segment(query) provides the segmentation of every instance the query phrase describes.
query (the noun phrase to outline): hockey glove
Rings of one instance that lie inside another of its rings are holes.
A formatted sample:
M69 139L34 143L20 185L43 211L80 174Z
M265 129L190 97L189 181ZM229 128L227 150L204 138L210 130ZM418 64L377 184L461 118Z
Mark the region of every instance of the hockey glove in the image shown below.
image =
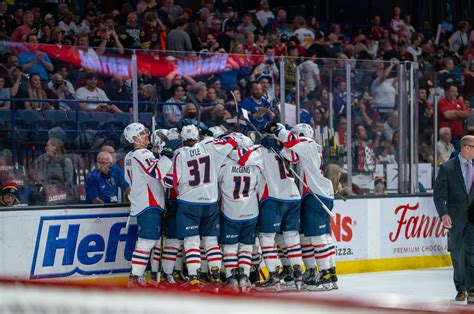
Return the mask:
M174 155L174 151L179 148L182 144L182 141L178 139L174 139L176 140L171 140L167 142L163 148L162 153L161 151L161 156L165 156L169 158L170 159L172 159Z
M264 137L263 137L261 141L261 145L268 149L272 149L276 151L276 152L280 152L283 148L282 144L278 142L276 138L274 136L268 135Z
M284 125L283 124L271 121L272 122L268 122L265 126L265 129L266 133L274 134L278 136L279 132L284 128Z

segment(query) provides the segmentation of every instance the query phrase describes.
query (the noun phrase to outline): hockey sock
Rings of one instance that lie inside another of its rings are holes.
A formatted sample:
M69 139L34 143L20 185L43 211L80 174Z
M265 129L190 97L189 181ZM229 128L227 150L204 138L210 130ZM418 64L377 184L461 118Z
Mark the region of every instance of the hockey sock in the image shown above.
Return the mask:
M290 262L292 266L298 265L300 266L303 264L301 247L300 244L300 239L298 231L284 231L283 234L284 241L287 247L287 255Z
M330 267L330 256L334 254L334 251L332 251L327 242L327 240L326 235L322 235L320 236L316 236L310 237L312 243L315 249L315 254L316 262L318 266L320 272L323 270L328 270Z
M188 271L188 275L197 275L197 271L201 265L201 258L199 244L200 246L200 240L199 236L188 237L184 238L184 243L185 261Z
M238 266L244 270L244 274L248 276L250 275L250 270L252 263L252 245L248 245L240 243L239 245L238 262Z
M203 242L201 242L200 250L201 262L200 272L203 273L208 273L209 269L208 264L206 257L204 246Z
M315 252L314 247L311 243L310 237L306 237L302 235L300 236L301 240L301 245L303 262L304 262L306 270L311 269L315 269L316 267Z
M178 271L182 271L183 269L183 240L179 240L179 250L177 254L176 261L174 267L174 269Z
M336 267L336 253L335 248L331 234L326 234L327 241L331 254L329 257L329 262L330 268Z
M255 243L252 247L252 266L254 266L258 271L261 262L260 243L258 236L255 241Z
M145 270L149 260L151 251L155 244L155 240L150 240L146 239L138 238L133 252L132 259L132 269L131 273L136 276L143 276Z
M277 250L275 246L275 233L259 233L259 237L262 253L263 258L266 266L269 272L275 272L279 263L278 258Z
M275 238L275 242L277 246L278 254L279 259L283 266L290 266L291 264L288 258L287 257L287 250L284 239L283 234L279 234L277 233Z
M213 236L207 236L202 238L204 243L205 253L206 251L206 257L209 269L212 269L212 267L217 267L220 269L222 265L222 255L218 244L217 237Z
M223 248L223 263L225 268L226 278L230 278L232 274L232 270L237 268L239 266L238 263L238 254L237 256L238 248L238 244L234 244L230 245L224 245Z
M177 239L166 239L165 244L163 250L162 262L163 266L163 272L168 275L173 273L177 259L178 252L180 248L180 241Z
M156 240L153 250L151 262L151 268L152 272L158 272L159 270L159 265L161 258L161 239L157 239L159 240Z

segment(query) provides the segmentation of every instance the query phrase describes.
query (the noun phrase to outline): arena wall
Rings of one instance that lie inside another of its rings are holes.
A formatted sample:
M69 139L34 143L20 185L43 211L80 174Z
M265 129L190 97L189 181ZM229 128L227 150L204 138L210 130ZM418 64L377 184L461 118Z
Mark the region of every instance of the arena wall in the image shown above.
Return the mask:
M131 257L137 235L137 228L133 218L127 227L128 207L110 207L106 208L80 207L78 208L36 209L25 208L0 212L0 277L11 277L25 279L97 279L123 277L129 272ZM336 200L334 211L336 215L332 222L333 236L337 247L338 261L338 273L353 273L448 266L450 261L447 251L447 233L436 213L431 197L405 197L403 198L385 198Z

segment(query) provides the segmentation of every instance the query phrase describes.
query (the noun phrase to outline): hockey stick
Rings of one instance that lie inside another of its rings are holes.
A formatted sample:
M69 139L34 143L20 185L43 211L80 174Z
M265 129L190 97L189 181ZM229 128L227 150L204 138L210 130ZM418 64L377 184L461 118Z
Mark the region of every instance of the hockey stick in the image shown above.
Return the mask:
M291 167L288 167L288 168L294 176L297 179L308 189L309 193L316 198L330 217L335 217L335 216L318 196L310 188L301 178ZM263 138L263 136L261 132L250 122L248 115L248 111L242 108L241 109L243 118L252 129L262 138ZM271 147L272 152L276 154L278 156L283 159L283 157L277 152L272 148Z

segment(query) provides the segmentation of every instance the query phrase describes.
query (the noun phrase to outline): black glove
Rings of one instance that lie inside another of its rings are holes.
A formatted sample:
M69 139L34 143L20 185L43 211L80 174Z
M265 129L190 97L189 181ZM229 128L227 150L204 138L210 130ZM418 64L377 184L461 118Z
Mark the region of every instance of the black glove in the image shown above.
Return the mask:
M261 141L261 145L268 149L272 149L276 151L276 152L280 152L283 148L282 144L274 137L270 135L266 135L268 136L263 137Z
M269 121L271 122L266 123L266 124L264 128L266 133L268 133L273 134L276 130L278 127L278 126L277 122Z
M166 143L161 152L161 156L165 156L171 159L172 159L174 155L174 151L179 148L182 144L182 141L178 139L174 139L176 140L171 140Z

